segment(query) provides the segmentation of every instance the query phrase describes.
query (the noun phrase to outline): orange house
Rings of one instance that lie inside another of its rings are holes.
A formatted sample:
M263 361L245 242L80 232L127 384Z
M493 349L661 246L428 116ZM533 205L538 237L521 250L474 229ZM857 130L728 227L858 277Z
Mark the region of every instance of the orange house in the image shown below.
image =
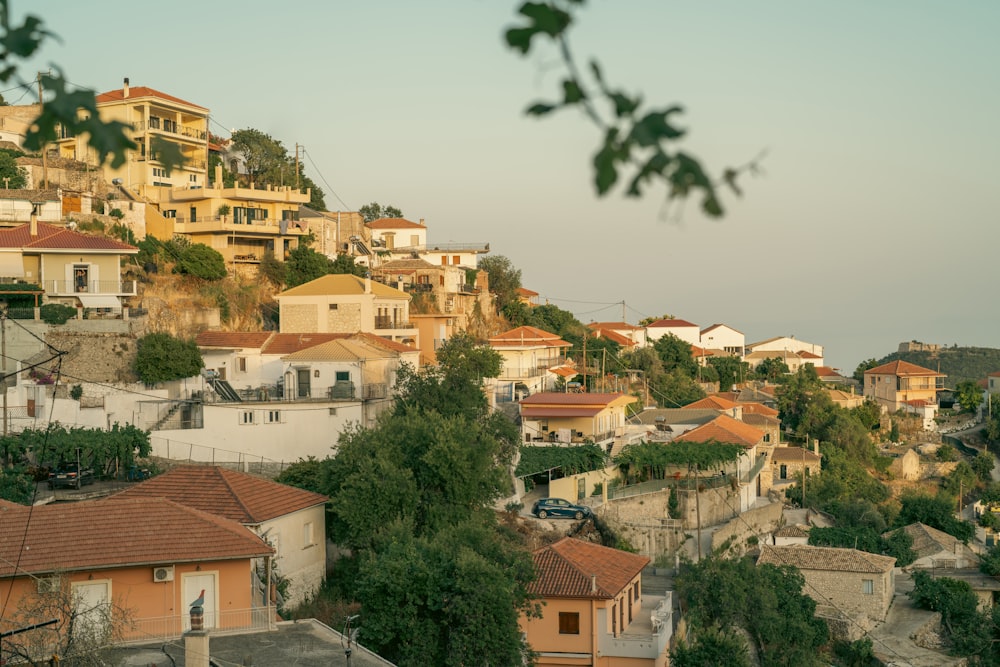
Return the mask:
M130 618L118 628L123 640L154 641L177 637L189 627L189 605L204 590L205 627L231 631L268 628L275 615L263 598L267 575L256 585L252 559L272 556L273 549L238 523L202 512L162 498L106 499L31 507L0 501L0 599L6 600L0 633L33 623L29 610L43 594L59 591L70 593L78 609L104 607L114 620L117 613ZM40 635L31 644L46 646L53 638ZM5 643L0 662L9 657ZM52 632L59 626L31 632Z
M536 657L536 667L578 666L607 667L662 667L667 664L672 630L672 596L648 596L642 592L641 573L650 560L644 557L568 537L535 551L533 556L537 579L531 584L531 592L540 598L543 604L540 618L521 617L520 627Z

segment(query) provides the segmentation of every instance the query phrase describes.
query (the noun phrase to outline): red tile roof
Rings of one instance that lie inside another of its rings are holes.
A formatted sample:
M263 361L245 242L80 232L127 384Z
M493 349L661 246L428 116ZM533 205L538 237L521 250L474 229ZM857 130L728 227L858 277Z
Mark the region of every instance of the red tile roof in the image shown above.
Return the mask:
M742 406L744 416L751 415L758 415L772 417L776 417L779 415L779 411L757 402L747 402L738 404Z
M562 365L547 369L548 371L565 378L572 377L579 374L579 371L575 368L571 366Z
M593 329L631 330L629 331L640 330L644 327L630 324L626 322L620 321L618 322L593 322L587 325L589 327Z
M234 348L256 349L262 347L275 332L238 332L206 331L198 334L195 341L199 347Z
M622 347L631 347L635 345L635 342L623 335L611 329L605 328L593 329L599 337L602 337L616 343Z
M529 345L543 345L549 347L570 347L571 344L563 340L557 335L532 326L521 326L491 337L487 340L491 347L505 347Z
M515 293L521 296L525 296L532 297L539 296L539 293L535 291L523 287L515 288Z
M239 523L161 498L112 499L16 508L0 507L0 577L11 577L14 572L14 564L18 563L21 572L42 573L156 564L252 558L274 553L270 546Z
M129 96L127 99L131 100L146 97L154 97L203 110L207 112L207 108L194 104L179 98L156 90L148 87L141 86L129 87ZM97 104L106 103L120 102L125 100L123 89L117 89L96 95Z
M121 492L111 498L163 498L244 524L257 524L304 509L325 503L328 498L319 494L215 466L179 466Z
M538 549L533 554L537 578L528 586L531 592L543 598L566 598L611 599L618 595L650 562L650 558L567 537L551 545Z
M616 402L620 404L622 398L633 399L625 394L599 393L589 393L575 394L555 392L542 392L530 396L520 401L520 414L524 417L590 417L596 415Z
M735 402L716 395L712 395L683 406L682 408L695 409L731 410L739 405Z
M831 367L825 366L814 366L814 369L818 377L843 377L837 370Z
M665 328L693 327L697 329L697 325L681 319L661 319L647 325L648 327Z
M411 228L426 229L426 225L412 222L403 218L381 218L365 224L372 229L392 229Z
M703 443L712 441L742 445L749 448L759 443L765 435L763 431L726 415L721 415L712 421L684 433L677 439L689 442Z
M865 375L873 374L882 375L893 375L898 377L913 376L922 376L945 377L946 376L933 370L929 369L901 360L891 362L864 371Z
M796 354L801 358L804 359L821 359L823 356L807 351L801 351Z
M11 228L0 230L0 248L17 248L38 250L53 249L76 249L88 251L103 250L110 250L122 253L138 253L137 247L113 239L85 234L63 227L37 222L37 235L32 237L30 233L30 223Z
M817 464L821 462L821 457L812 451L801 447L783 446L774 447L772 454L772 461L777 462L783 462Z
M336 340L350 339L355 337L388 350L399 352L414 352L418 350L411 346L389 340L373 334L364 332L356 332L354 333L276 333L261 347L261 354L274 355L287 355Z

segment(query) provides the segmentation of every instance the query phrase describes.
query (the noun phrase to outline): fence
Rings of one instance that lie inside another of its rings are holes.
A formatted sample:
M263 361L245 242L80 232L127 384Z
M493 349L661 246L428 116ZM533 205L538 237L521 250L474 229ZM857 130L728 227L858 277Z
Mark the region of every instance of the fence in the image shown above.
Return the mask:
M238 610L228 610L212 612L206 611L204 615L204 627L216 635L233 634L276 629L276 609L272 606ZM179 638L189 627L189 614L136 619L123 631L122 644L141 644L157 641L165 641Z

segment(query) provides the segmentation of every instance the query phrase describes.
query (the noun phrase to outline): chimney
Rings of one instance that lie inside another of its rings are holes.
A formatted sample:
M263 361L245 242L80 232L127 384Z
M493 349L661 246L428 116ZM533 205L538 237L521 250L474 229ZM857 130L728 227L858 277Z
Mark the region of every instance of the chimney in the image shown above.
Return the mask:
M129 78L125 77L123 81L123 99L129 99Z
M32 211L30 217L30 235L33 239L38 236L38 226L37 215L36 211L38 206L33 206Z
M591 592L596 594L598 590L597 585L596 574L592 574L591 577L591 585L592 583Z
M364 279L365 290L365 294L370 294L371 292L371 278L366 275Z
M191 607L190 616L191 629L184 633L184 664L188 667L210 667L210 650L208 633L204 628L204 610L202 605L196 603Z
M221 165L216 165L215 170L215 181L214 186L221 189L223 186L223 174Z
M818 456L820 455L819 446L819 440L814 438L813 443L813 453L817 455Z

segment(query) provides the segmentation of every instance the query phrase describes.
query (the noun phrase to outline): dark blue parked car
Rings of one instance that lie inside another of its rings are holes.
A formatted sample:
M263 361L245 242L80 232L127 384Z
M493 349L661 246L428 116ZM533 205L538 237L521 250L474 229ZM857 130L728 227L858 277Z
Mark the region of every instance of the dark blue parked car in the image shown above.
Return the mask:
M544 519L550 517L575 518L579 520L592 515L591 509L587 506L575 505L566 500L559 498L541 498L533 504L532 513L539 518Z

